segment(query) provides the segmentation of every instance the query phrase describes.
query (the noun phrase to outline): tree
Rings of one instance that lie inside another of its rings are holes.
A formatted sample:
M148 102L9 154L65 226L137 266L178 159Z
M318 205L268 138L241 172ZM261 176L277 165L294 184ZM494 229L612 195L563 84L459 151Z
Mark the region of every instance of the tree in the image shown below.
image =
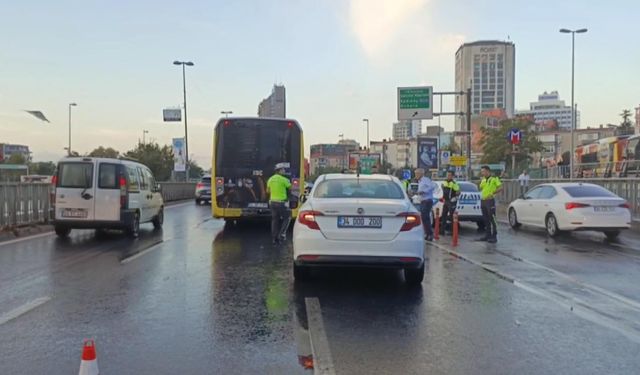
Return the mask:
M157 143L138 143L136 148L125 153L124 156L135 160L149 167L153 173L157 181L168 181L171 177L171 173L173 169L174 157L171 146L167 145L161 146Z
M29 170L31 174L43 175L50 176L54 174L55 173L56 165L54 162L48 161L50 162L40 162L30 163L29 166Z
M617 135L629 135L634 133L634 129L633 124L630 119L631 115L631 111L626 109L625 108L620 115L622 117L622 121L620 124L619 128L617 130Z
M451 139L450 143L445 146L444 145L441 149L441 151L448 151L452 154L456 154L460 153L461 148L459 144L454 141L456 140Z
M204 172L203 168L199 166L195 160L189 160L188 165L189 163L189 175L190 179L200 179L204 173Z
M26 164L26 160L24 156L22 154L18 153L14 153L9 156L9 158L5 159L5 163L10 164L15 164L22 165Z
M111 147L105 148L102 146L100 146L89 153L88 156L92 157L113 158L118 158L119 156L119 152Z
M510 168L513 172L520 163L528 163L531 158L530 155L543 150L543 144L536 136L536 132L533 130L535 125L531 120L524 118L517 118L501 121L499 127L495 129L487 128L482 129L483 135L482 139L483 151L482 163L491 164L496 164L502 162L507 162L511 164L512 145L507 138L507 134L512 128L516 128L520 130L522 134L522 142L519 146L520 152L515 156L516 165L510 165Z

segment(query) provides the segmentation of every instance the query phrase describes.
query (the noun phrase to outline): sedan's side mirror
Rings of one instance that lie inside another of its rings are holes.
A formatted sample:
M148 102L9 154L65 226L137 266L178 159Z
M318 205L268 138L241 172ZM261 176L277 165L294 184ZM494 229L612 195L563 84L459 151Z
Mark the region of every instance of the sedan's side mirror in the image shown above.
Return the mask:
M308 199L307 194L303 194L300 198L300 201L303 203L305 203L307 200Z
M161 192L162 190L162 185L158 183L155 186L155 190L153 191L157 192Z

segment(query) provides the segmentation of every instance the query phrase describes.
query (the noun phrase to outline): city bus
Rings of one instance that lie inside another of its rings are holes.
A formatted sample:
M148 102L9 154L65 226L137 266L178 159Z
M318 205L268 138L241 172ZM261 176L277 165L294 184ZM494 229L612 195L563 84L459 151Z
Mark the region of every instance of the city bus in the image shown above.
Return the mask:
M289 119L241 117L220 119L215 127L213 137L212 182L212 217L228 220L235 220L271 217L266 189L266 182L274 173L274 166L279 163L286 163L288 167L287 172L292 184L291 195L289 201L293 219L297 214L301 190L304 185L304 155L303 132L297 121Z

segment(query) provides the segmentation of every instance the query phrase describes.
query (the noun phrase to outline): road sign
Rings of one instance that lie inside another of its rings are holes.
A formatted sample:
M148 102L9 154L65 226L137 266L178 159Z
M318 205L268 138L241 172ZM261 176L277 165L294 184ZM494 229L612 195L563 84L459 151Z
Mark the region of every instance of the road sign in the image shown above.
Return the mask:
M467 156L453 155L451 156L450 157L450 165L457 166L466 166L467 164Z
M444 151L441 151L441 160L440 160L442 165L449 165L450 163L450 155L451 157L450 151L446 150L442 150Z
M521 143L522 141L522 132L517 128L513 128L508 132L507 137L509 141L512 145L517 145Z
M398 120L410 120L433 119L433 86L422 86L420 87L397 87Z
M406 180L410 180L411 178L411 170L409 169L404 169L403 172L403 179Z
M163 118L164 122L180 122L181 120L181 109L163 109Z

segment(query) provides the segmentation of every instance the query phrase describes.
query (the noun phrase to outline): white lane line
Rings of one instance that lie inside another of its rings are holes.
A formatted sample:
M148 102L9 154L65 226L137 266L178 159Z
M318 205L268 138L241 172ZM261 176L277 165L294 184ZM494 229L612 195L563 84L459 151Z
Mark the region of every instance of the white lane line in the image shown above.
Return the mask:
M167 242L169 240L164 240L153 245L144 250L141 251L129 257L125 258L120 261L121 264L126 264L147 254L150 252L155 250L161 247L161 245Z
M42 233L29 236L25 237L22 237L15 239L7 241L0 242L0 246L3 246L21 242L38 238L50 236L54 234L53 230L48 232Z
M29 302L10 311L0 316L0 326L12 320L17 318L26 313L34 309L47 302L52 298L47 296L45 297L41 297Z
M318 298L313 297L311 298L305 298L305 301L310 339L314 366L314 375L335 375L335 369L326 334L322 317L320 305Z

